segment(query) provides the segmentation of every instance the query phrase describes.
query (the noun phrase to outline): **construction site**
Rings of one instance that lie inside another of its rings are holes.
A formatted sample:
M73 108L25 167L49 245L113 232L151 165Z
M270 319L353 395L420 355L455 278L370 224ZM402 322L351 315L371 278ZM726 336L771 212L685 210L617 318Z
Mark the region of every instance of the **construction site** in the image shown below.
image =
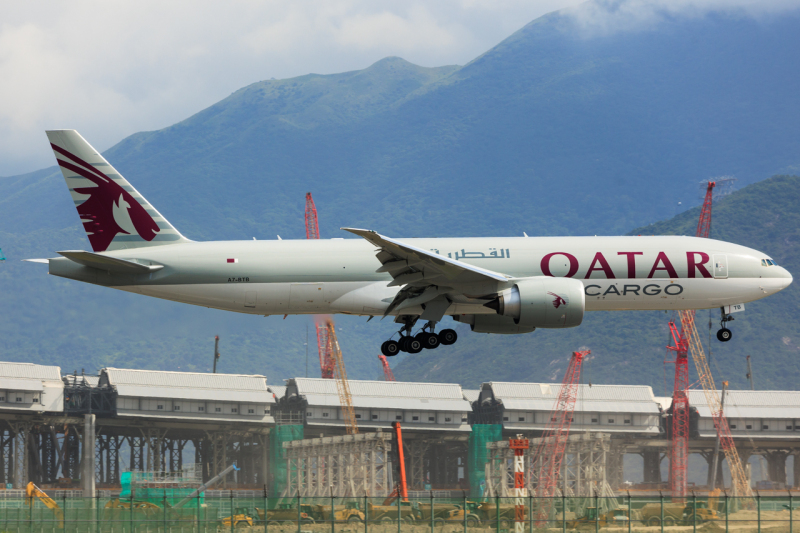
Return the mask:
M672 397L657 397L650 386L584 384L580 372L590 350L575 350L561 383L484 382L478 389L463 389L459 384L397 382L385 354L377 356L386 376L383 381L349 380L332 316L315 316L321 378L286 378L281 385L270 385L267 376L217 373L218 342L216 337L213 373L174 372L104 367L96 373L63 373L60 367L0 362L0 527L4 531L211 531L240 529L293 531L432 530L489 529L520 532L537 529L678 529L793 530L795 504L792 488L800 485L800 392L755 390L750 367L751 390L728 390L727 382L715 382L691 311L680 311L669 323L674 381ZM696 236L709 237L715 181L709 181ZM316 208L310 193L306 197L307 238L319 238ZM699 387L690 389L690 364L696 369Z

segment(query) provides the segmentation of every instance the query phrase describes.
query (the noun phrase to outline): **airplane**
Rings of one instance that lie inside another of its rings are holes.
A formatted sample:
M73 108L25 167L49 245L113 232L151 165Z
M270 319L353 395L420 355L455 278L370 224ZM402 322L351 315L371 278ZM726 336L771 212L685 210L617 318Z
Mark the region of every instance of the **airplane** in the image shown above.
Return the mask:
M401 328L381 345L382 354L413 353L455 343L458 335L454 329L435 330L446 315L480 333L521 334L540 328L579 327L586 311L720 309L719 341L728 342L733 334L727 326L744 304L776 293L792 284L792 275L763 252L719 240L674 236L429 238L395 239L367 229L341 228L359 239L275 240L195 242L183 236L75 130L46 131L93 251L61 250L57 258L28 260L48 264L51 275L187 304L257 315L334 314L392 317ZM413 333L420 320L425 324Z

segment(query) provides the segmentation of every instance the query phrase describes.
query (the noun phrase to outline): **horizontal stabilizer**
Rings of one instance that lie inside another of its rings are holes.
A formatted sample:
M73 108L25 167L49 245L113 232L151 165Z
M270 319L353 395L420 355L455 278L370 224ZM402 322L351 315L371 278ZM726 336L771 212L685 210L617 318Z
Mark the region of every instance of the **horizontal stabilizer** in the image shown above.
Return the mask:
M88 267L109 271L131 274L141 274L156 271L162 269L164 265L147 265L128 260L103 255L85 251L59 251L58 253L72 261Z

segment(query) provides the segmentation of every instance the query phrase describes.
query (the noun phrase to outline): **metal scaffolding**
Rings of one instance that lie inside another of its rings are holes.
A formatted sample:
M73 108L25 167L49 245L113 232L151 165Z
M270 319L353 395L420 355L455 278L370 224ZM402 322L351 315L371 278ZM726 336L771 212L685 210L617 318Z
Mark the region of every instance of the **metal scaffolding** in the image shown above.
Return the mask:
M281 495L285 497L335 497L356 496L385 497L390 493L393 487L391 460L391 434L379 430L373 433L298 440L282 443L286 452L287 468L287 486Z
M609 509L616 506L615 494L608 480L608 470L611 462L611 435L604 433L583 433L569 435L565 455L557 485L557 496L563 495L571 498L571 502L576 508L571 510L580 515L585 507L594 505L595 496L601 497L601 506ZM514 451L509 448L509 442L505 440L487 444L489 455L486 467L486 497L512 497L514 485ZM530 449L525 451L527 489L529 493L535 493L538 482L539 465L533 463L536 449L542 438L530 439Z

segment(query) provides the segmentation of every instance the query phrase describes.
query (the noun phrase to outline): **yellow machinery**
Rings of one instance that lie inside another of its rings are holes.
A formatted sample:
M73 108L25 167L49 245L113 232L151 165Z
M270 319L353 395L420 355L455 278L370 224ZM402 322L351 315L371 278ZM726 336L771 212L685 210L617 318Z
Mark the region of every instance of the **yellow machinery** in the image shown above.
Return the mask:
M34 504L34 498L38 499L47 507L52 510L59 521L59 528L64 529L64 516L63 511L53 499L49 497L46 493L37 487L33 482L29 482L26 487L27 503L32 508Z
M222 526L230 527L232 523L234 528L252 527L254 525L254 521L250 514L249 508L244 507L242 508L236 508L233 515L226 517L221 520Z
M326 326L328 332L327 341L330 345L330 352L334 359L334 378L336 382L342 411L346 425L347 434L358 434L358 429L353 404L346 372L341 350L336 335L334 325L332 321L328 321Z
M743 466L731 436L730 431L710 369L695 326L694 311L680 311L680 316L684 333L688 340L690 352L699 376L705 395L708 406L714 419L715 424L730 471L735 495L741 497L754 497Z

